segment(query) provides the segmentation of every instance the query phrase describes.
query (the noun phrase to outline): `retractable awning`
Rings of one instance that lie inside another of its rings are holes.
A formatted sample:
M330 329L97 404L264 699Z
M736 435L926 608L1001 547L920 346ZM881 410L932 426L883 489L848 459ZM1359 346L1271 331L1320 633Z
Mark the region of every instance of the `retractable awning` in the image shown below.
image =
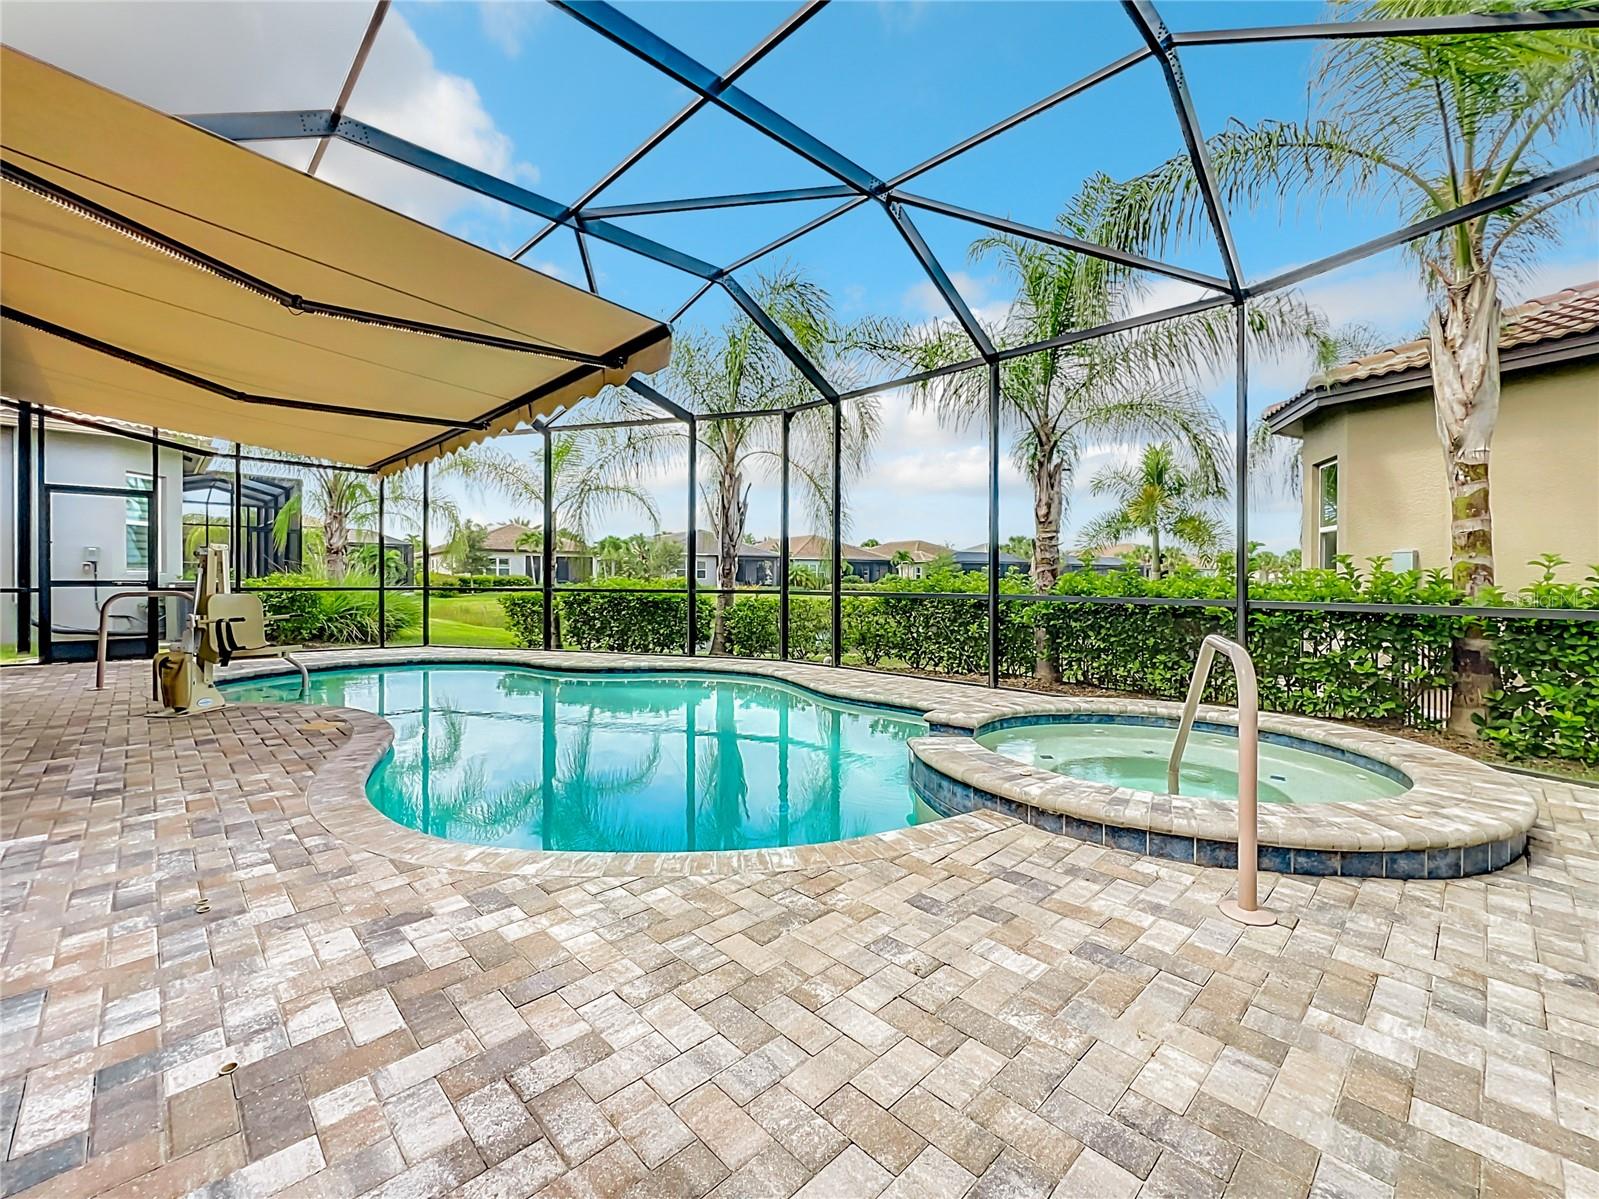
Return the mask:
M530 421L668 362L671 335L664 325L491 253L6 47L0 56L0 133L5 171L0 193L1 392L11 398L394 473Z

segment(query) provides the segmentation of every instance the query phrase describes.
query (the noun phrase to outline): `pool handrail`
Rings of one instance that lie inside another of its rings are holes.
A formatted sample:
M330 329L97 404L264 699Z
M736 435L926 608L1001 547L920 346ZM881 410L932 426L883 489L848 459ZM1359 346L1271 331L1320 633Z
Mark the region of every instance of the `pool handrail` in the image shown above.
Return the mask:
M1237 682L1238 704L1238 883L1236 900L1224 899L1218 904L1223 914L1238 922L1260 927L1276 924L1275 914L1258 906L1258 685L1252 658L1241 644L1213 633L1204 637L1194 668L1168 765L1167 788L1172 796L1178 793L1181 762L1210 670L1218 651L1226 655L1233 665Z
M108 649L109 621L109 607L117 601L130 598L147 598L161 596L171 597L187 600L192 606L196 600L193 591L171 587L116 591L100 602L98 625L95 686L95 690L103 690Z

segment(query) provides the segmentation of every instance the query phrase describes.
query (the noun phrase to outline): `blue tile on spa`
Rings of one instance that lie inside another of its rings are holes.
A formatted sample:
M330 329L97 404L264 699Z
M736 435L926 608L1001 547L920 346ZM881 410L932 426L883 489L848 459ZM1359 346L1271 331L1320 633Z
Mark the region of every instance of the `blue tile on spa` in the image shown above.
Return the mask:
M1292 873L1292 851L1288 848L1275 846L1261 845L1258 849L1257 861L1259 870L1265 870L1277 873Z
M1193 862L1195 858L1195 843L1194 838L1150 831L1148 835L1149 847L1148 852L1153 855L1182 862Z
M1201 839L1197 839L1195 845L1195 862L1201 866L1236 869L1238 860L1236 843Z
M1427 864L1427 879L1453 879L1461 877L1461 851L1459 847L1429 849L1426 854Z
M1148 830L1139 828L1130 828L1107 824L1105 828L1106 844L1118 849L1141 854L1148 852Z
M1034 826L1051 833L1063 833L1063 817L1061 813L1049 810L1034 808L1032 812L1032 822Z
M1292 854L1292 873L1301 875L1322 876L1335 876L1340 873L1341 859L1340 853L1335 851L1320 851L1304 849L1293 849Z
M1421 850L1391 852L1387 854L1386 876L1391 879L1412 880L1426 878L1426 852Z
M1087 843L1098 845L1104 842L1104 825L1067 815L1062 815L1059 831L1066 835Z
M1340 874L1345 877L1381 878L1385 876L1386 855L1378 850L1370 852L1345 852L1340 855Z
M1491 855L1489 844L1484 844L1462 847L1461 877L1469 877L1487 872L1490 868Z

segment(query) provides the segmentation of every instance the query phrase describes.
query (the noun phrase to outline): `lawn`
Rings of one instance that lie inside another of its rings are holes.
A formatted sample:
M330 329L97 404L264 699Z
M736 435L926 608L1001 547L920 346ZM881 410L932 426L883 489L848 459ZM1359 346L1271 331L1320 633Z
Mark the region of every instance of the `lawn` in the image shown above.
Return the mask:
M505 625L505 613L496 597L478 595L432 596L429 603L429 619L431 640L434 645L499 648L514 648L517 644L511 632ZM395 641L421 641L420 626L402 630Z

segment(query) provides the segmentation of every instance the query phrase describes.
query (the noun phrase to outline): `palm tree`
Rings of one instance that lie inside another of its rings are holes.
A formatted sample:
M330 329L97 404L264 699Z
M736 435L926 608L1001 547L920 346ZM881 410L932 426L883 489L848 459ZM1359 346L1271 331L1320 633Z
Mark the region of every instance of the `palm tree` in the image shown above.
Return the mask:
M1061 528L1080 456L1093 447L1153 437L1177 442L1192 456L1194 469L1211 480L1226 474L1227 448L1219 418L1188 380L1231 361L1234 350L1233 314L1217 309L1007 360L1000 367L1001 422L1013 437L1012 457L1031 485L1034 505L1031 576L1038 592L1051 591L1059 577ZM997 235L973 242L972 258L994 258L1016 286L1016 296L994 340L1001 348L1040 341L1119 319L1144 297L1145 285L1125 267L1073 251ZM931 404L943 423L967 430L986 418L988 395L986 371L967 371L915 385L914 401ZM1290 297L1278 296L1248 307L1247 330L1255 349L1269 354L1314 338L1321 319ZM971 347L962 332L947 325L913 331L885 351L922 371L970 357ZM1105 235L1094 226L1106 192L1118 187L1105 176L1095 176L1057 218L1057 227L1069 236L1105 243ZM1035 675L1047 683L1059 680L1044 628L1038 627Z
M675 338L671 365L658 381L664 393L698 414L777 411L815 398L815 391L769 338L742 312L716 330L681 333ZM701 494L718 552L717 589L711 653L722 654L726 647L726 615L736 578L737 547L744 542L750 489L756 479L778 477L782 469L779 419L751 416L700 421L698 471ZM762 277L752 291L758 303L797 346L841 388L846 387L850 356L858 346L857 331L836 322L827 292L785 264ZM831 529L832 407L822 406L799 411L791 418L789 467L817 528ZM867 398L838 405L842 451L841 470L847 478L863 466L878 425L877 401ZM681 452L681 435L675 430L662 434L663 425L632 429L635 441L654 444L661 453Z
M1310 114L1305 121L1232 125L1208 143L1225 202L1251 204L1343 191L1351 203L1397 198L1412 220L1437 214L1497 193L1547 170L1547 155L1569 131L1590 135L1599 109L1599 32L1520 30L1477 36L1348 39L1330 42L1310 85ZM1581 221L1555 222L1550 213L1599 187L1591 179L1475 218L1408 243L1408 249L1434 299L1427 326L1433 394L1450 495L1451 571L1456 587L1473 596L1494 583L1489 461L1500 401L1499 336L1501 313L1498 282ZM1102 215L1125 246L1154 250L1190 232L1204 202L1189 160L1183 155L1122 190ZM1469 733L1493 680L1482 631L1470 629L1456 644L1451 727ZM1506 10L1495 0L1334 0L1339 16L1353 20ZM1577 7L1580 0L1556 0L1539 8Z
M274 474L286 468L299 483L296 494L274 516L273 541L280 552L287 547L292 530L308 518L321 523L321 571L332 581L342 580L353 566L352 557L361 542L380 542L378 485L372 476L320 464L311 459L285 456L274 464ZM420 491L403 475L391 476L384 485L384 521L419 526L424 517ZM447 497L433 495L425 517L436 524L442 522L452 537L460 522L459 510Z
M1222 525L1212 508L1226 493L1213 477L1187 467L1170 444L1158 443L1144 447L1137 464L1107 467L1096 474L1090 484L1093 495L1112 499L1114 508L1089 523L1082 532L1083 544L1101 548L1139 532L1150 535L1154 578L1160 578L1163 572L1162 537L1201 556L1212 552L1222 541Z
M586 429L558 435L551 450L552 510L557 531L583 541L595 520L611 511L631 509L643 514L658 528L659 516L653 496L639 480L652 464L654 447L643 439L629 435L630 430ZM478 490L499 495L521 511L543 513L544 477L542 457L522 457L490 442L462 450L444 460L435 470L442 477L455 476ZM525 538L528 548L543 548L542 534Z

